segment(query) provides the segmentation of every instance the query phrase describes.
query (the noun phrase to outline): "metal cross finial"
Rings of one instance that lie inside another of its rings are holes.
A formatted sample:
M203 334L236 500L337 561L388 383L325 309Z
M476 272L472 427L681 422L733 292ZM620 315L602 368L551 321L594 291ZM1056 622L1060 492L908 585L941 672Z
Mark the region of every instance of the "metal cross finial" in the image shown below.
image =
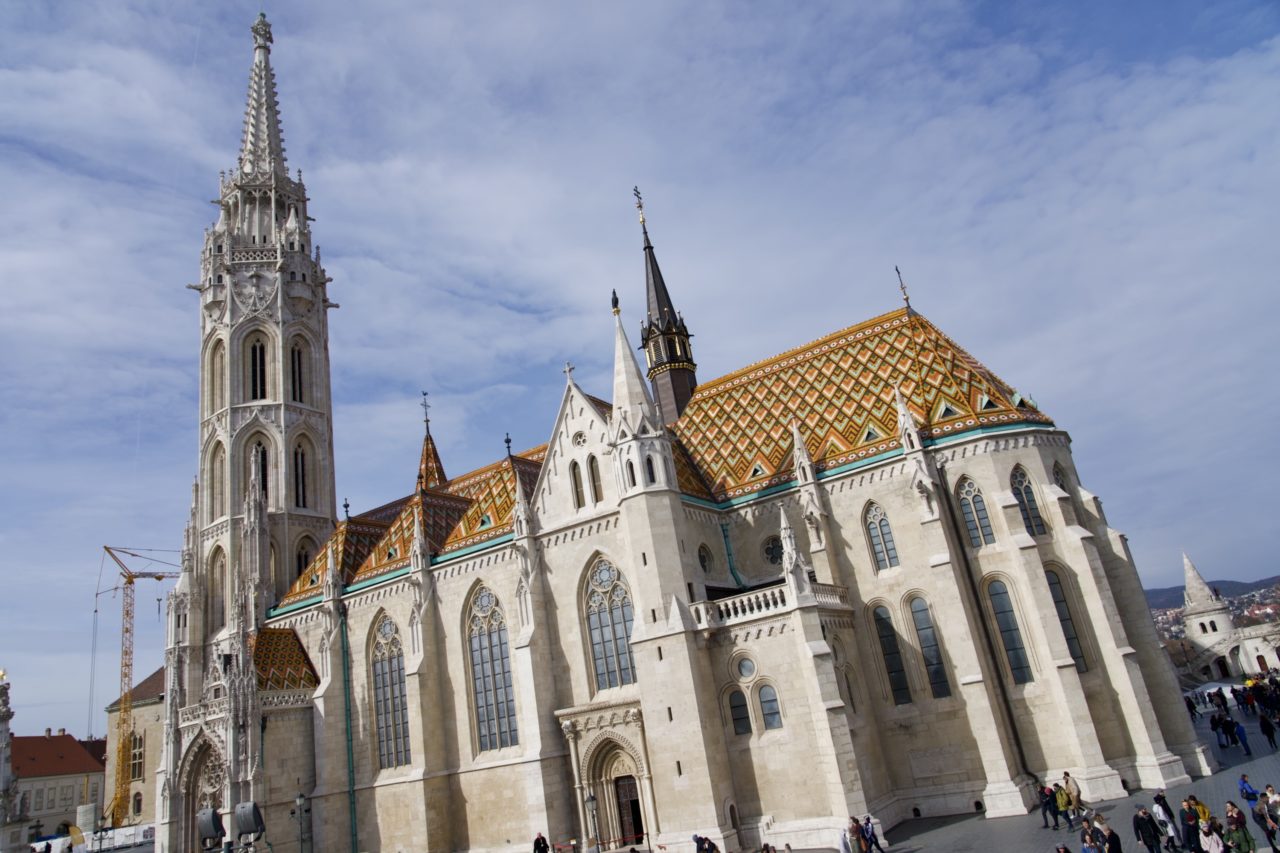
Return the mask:
M505 435L504 443L506 447L507 456L510 457L511 453L512 440L508 431Z
M908 291L899 268L895 264L895 271L897 274L899 282L899 287L905 304L907 308L910 308L910 304Z
M349 503L348 499L344 498L343 507L346 520L348 521L350 520L349 507Z
M428 392L424 390L421 392L422 396L421 406L424 412L424 427L429 435L429 413L430 405L428 401Z
M642 196L637 186L633 186L633 194L636 200L635 206L639 212L639 221L643 226L645 223L644 208Z
M572 375L575 367L570 361L566 361L562 372L566 375L566 376L570 381L572 379Z

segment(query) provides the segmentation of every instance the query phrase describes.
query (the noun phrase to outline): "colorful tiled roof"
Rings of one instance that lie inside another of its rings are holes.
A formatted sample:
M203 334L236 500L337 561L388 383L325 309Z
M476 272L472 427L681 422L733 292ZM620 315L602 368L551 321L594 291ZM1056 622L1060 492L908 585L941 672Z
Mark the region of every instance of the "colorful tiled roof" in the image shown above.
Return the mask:
M288 690L317 687L320 682L301 642L293 630L284 628L263 628L250 638L250 644L257 675L258 688L264 690Z
M811 455L820 470L898 448L894 387L899 386L928 438L986 426L1019 423L1052 424L1050 420L919 314L904 308L849 328L699 386L686 409L672 427L717 500L747 495L773 484L793 479L791 421L798 418Z

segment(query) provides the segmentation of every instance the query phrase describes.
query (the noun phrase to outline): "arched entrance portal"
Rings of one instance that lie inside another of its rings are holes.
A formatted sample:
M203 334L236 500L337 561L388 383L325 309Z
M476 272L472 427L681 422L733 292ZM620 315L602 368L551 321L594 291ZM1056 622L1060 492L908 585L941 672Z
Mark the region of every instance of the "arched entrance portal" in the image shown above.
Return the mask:
M197 832L196 815L201 809L209 808L226 811L224 792L226 778L225 765L219 752L207 738L201 736L190 749L180 775L182 800L181 808L182 820L182 836L185 840L184 850L201 850Z
M1226 679L1230 678L1231 673L1226 658L1224 657L1219 657L1214 661L1218 671L1219 678Z
M593 745L585 765L584 795L595 795L595 821L601 850L643 846L648 832L652 829L650 822L652 794L648 776L641 761L627 745L606 736Z

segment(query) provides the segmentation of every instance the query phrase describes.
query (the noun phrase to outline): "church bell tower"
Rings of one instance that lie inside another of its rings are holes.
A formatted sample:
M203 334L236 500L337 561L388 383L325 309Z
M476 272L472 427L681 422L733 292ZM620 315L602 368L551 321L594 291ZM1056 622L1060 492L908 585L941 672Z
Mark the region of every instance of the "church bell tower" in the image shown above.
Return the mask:
M647 299L647 317L641 328L641 348L645 352L649 378L662 423L672 423L682 414L697 387L696 370L690 344L691 335L681 315L674 308L650 241L640 192L637 187L634 192L643 233Z
M217 223L205 233L198 290L201 296L200 453L195 516L195 564L204 601L203 639L212 641L232 622L237 600L252 572L260 585L257 614L244 614L251 628L259 624L267 606L279 600L328 536L336 520L334 484L327 320L329 282L312 239L307 195L300 171L292 178L287 171L274 74L270 62L272 30L263 14L252 26L254 49L240 152L235 168L220 177Z

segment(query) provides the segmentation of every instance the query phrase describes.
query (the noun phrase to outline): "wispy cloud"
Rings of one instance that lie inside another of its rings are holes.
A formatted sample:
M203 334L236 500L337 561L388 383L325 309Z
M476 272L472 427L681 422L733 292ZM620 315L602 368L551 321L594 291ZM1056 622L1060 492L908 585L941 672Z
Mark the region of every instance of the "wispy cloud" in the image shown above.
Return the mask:
M1033 395L1072 435L1079 470L1130 540L1148 585L1179 583L1178 548L1187 547L1210 577L1273 574L1261 531L1274 527L1276 463L1261 441L1278 412L1266 322L1277 313L1275 217L1280 15L1269 3L1153 4L1061 13L960 3L799 5L780 13L759 5L650 3L634 8L548 4L450 8L325 2L271 6L289 164L303 168L338 310L330 313L339 496L361 509L398 496L411 486L420 438L417 390L433 391L433 427L452 473L495 459L507 430L521 447L545 441L569 359L586 388L606 394L611 345L608 291L618 288L629 328L639 321L643 271L629 187L644 188L660 262L693 332L701 377L712 377L893 307L900 263L920 309L1006 379ZM0 322L3 530L6 576L0 599L0 660L20 683L18 730L83 725L84 680L65 663L86 652L100 544L178 545L195 464L196 300L189 291L219 171L234 163L255 5L215 6L144 2L106 6L8 5L0 14L0 259L6 303ZM160 661L155 619L141 626L138 673ZM113 618L104 615L99 685L112 685Z

